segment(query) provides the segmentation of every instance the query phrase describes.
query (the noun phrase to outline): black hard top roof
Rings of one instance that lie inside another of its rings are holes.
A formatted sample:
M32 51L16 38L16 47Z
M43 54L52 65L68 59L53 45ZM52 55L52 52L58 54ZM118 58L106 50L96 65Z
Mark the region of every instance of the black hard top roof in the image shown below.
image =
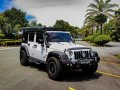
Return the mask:
M24 32L38 32L43 31L41 32L52 31L64 31L64 29L60 28L47 27L43 26L38 26L40 27L23 27L20 29Z

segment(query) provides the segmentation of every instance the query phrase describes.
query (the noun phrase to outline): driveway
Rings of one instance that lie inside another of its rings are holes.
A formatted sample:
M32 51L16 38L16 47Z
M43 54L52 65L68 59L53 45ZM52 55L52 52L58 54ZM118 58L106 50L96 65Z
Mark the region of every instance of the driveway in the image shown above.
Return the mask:
M120 63L119 65L120 60L115 57L112 55L111 50L114 50L114 47L107 47L109 49L104 50L106 47L94 47L92 45L92 48L96 50L100 55L101 57L101 61L99 64L99 65L98 69L96 73L91 75L84 75L83 73L79 72L67 72L60 81L56 81L49 79L45 69L45 65L35 65L25 66L25 67L20 65L19 58L19 47L10 49L0 50L0 90L75 90L73 89L78 90L120 90ZM77 43L91 47L88 43L81 41L79 42L77 42ZM119 45L116 46L116 44L115 44L115 48L119 47ZM112 59L113 57L114 59L114 60ZM110 50L108 51L105 50L107 50Z

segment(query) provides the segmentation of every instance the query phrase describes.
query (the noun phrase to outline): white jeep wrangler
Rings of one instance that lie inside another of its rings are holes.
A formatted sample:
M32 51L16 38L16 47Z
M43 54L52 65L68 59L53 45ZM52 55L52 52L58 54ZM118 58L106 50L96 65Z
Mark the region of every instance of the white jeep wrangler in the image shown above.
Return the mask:
M55 80L60 78L63 73L66 69L72 69L72 70L76 69L80 69L87 74L91 74L95 72L96 71L98 66L98 61L99 63L100 59L97 53L97 52L91 50L91 48L88 48L84 46L80 45L74 43L70 33L65 31L62 29L56 28L38 27L24 27L23 29L22 27L23 35L22 42L20 50L20 61L21 65L25 66L32 62L36 63L37 64L45 63L47 69L48 75L50 78Z

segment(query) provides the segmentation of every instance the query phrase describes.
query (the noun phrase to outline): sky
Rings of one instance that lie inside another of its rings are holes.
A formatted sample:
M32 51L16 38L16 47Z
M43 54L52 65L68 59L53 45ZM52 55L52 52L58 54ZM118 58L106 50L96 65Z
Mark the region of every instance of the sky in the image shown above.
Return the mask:
M0 0L0 12L2 12L13 7L18 8L16 9L21 9L23 11L27 13L26 18L27 20L32 21L36 20L37 22L38 23L42 23L43 25L50 26L54 25L56 20L61 20L61 19L66 21L70 23L71 25L81 27L83 26L83 23L84 21L87 8L88 5L92 2L94 1L92 0ZM120 0L112 0L112 3L117 3L120 7Z

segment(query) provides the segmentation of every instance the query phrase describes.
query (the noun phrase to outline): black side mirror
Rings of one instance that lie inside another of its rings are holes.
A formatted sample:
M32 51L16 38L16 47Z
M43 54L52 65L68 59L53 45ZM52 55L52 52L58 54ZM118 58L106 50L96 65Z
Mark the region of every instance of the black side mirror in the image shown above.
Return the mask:
M48 44L47 42L46 47L49 48L50 46L49 42Z
M73 43L75 43L75 39L73 39Z

